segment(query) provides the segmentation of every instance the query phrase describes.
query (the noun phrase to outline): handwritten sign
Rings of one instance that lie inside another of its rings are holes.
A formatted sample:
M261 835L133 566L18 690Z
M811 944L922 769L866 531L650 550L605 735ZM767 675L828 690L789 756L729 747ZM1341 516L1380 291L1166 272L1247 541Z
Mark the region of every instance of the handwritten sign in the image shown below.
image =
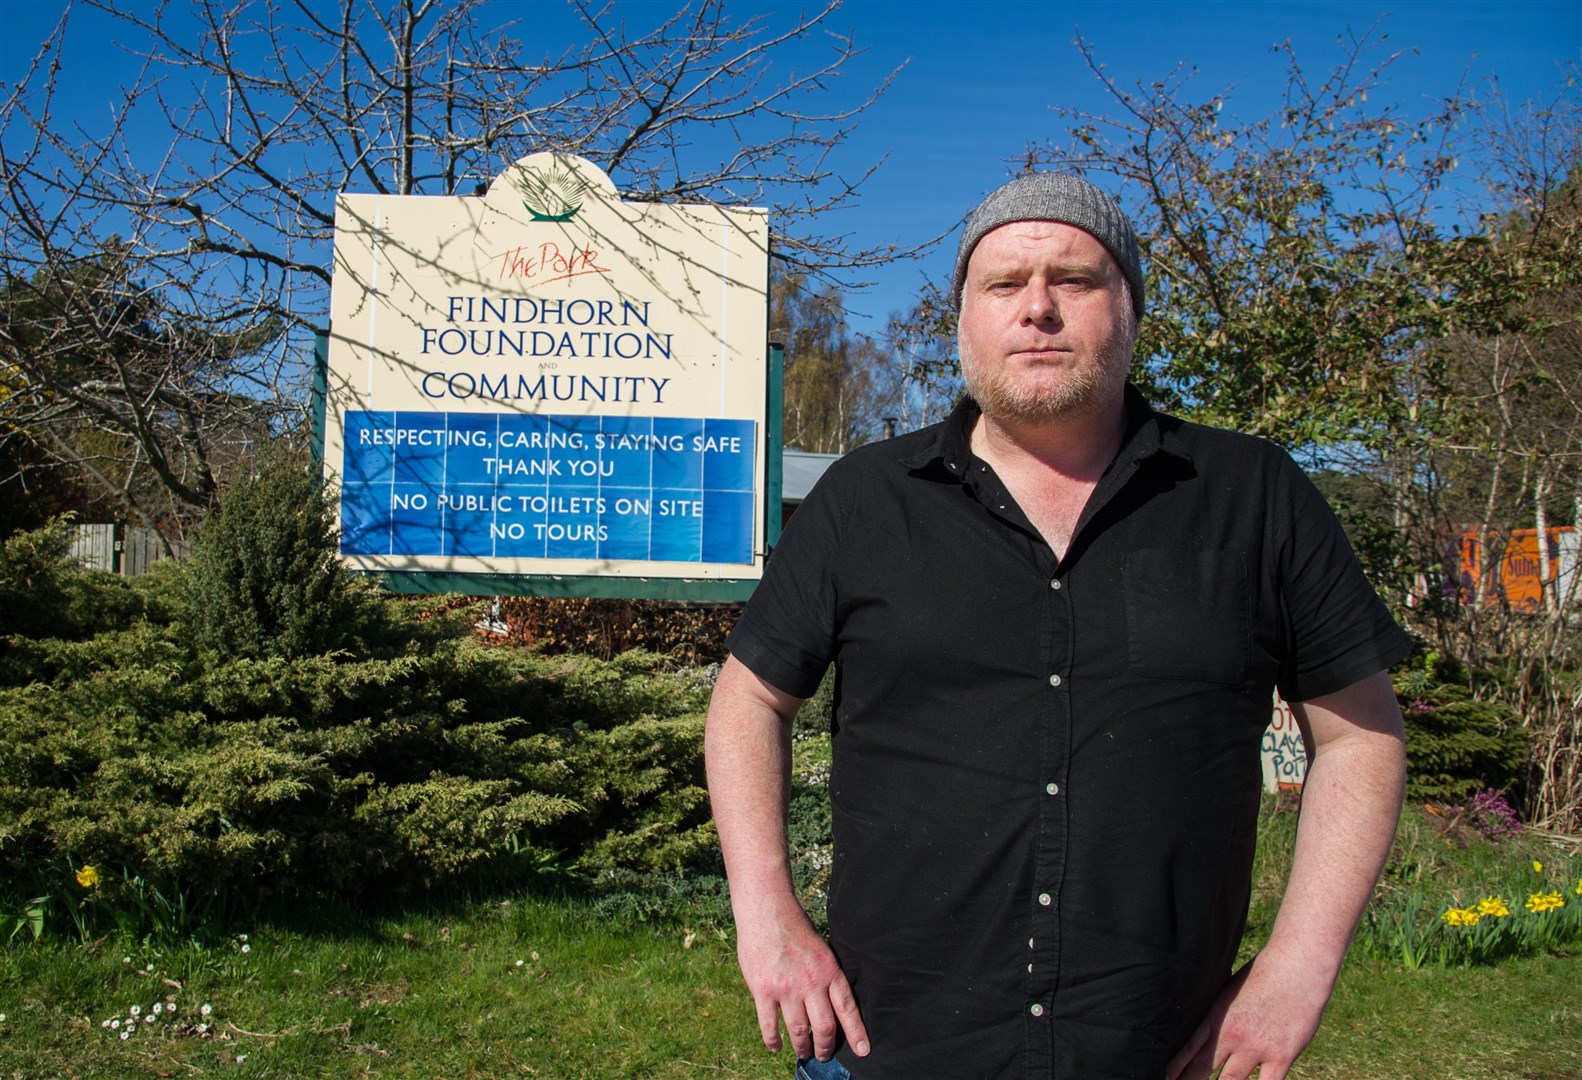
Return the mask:
M493 256L492 261L499 263L499 279L517 279L547 284L584 274L603 274L611 272L611 268L598 264L598 252L589 245L564 252L555 241L546 241L533 250L519 246Z
M767 269L768 221L763 211L625 202L597 166L571 155L538 154L511 165L481 197L403 197L343 194L337 203L325 456L327 478L338 487L342 556L354 567L371 570L748 579L760 576L765 545Z
M1289 705L1276 694L1271 721L1262 738L1261 748L1262 770L1265 790L1270 792L1300 790L1304 784L1307 766L1306 748L1301 732Z

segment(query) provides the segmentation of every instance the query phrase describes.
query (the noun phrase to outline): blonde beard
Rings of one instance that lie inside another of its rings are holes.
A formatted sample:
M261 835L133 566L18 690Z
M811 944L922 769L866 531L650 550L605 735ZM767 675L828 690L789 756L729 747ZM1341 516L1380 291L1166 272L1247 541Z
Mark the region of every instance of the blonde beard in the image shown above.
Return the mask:
M963 340L958 337L958 349L967 390L985 416L997 422L1016 424L1039 423L1093 414L1122 392L1131 362L1135 337L1129 334L1117 341L1089 367L1068 372L1053 385L1034 388L1018 384L1001 369L988 373L982 372Z

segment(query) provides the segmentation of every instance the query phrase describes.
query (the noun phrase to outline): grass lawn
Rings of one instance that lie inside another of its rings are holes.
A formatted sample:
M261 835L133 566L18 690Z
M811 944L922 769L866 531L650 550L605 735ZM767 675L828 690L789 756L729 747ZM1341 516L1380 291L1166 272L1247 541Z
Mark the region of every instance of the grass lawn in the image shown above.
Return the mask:
M455 916L417 915L325 936L261 928L218 949L127 950L113 941L85 948L59 944L12 947L0 955L0 1078L229 1076L244 1077L653 1077L778 1075L773 1063L751 1037L753 1020L729 947L716 934L685 947L680 933L609 929L564 902L525 900L479 907ZM120 1038L133 1005L140 1007L133 1037ZM152 1022L154 1004L176 998L175 1020L162 1008ZM102 1026L111 1017L123 1020L120 1029Z
M0 1080L49 1080L72 1077L500 1077L606 1078L787 1077L790 1064L763 1051L730 945L716 933L698 934L686 948L684 932L641 927L613 930L572 903L530 898L362 925L325 935L260 927L217 948L128 949L118 943L10 945L0 955ZM1293 1075L1314 1078L1582 1080L1582 959L1546 957L1511 960L1492 968L1404 971L1359 960L1348 967L1319 1038ZM122 1040L127 1020L137 1033ZM174 1020L164 1007L175 998Z
M1582 1080L1582 958L1547 956L1509 960L1493 967L1406 970L1359 961L1348 962L1317 1038L1293 1071L1295 1077L1325 1080L1388 1078L1412 1080Z

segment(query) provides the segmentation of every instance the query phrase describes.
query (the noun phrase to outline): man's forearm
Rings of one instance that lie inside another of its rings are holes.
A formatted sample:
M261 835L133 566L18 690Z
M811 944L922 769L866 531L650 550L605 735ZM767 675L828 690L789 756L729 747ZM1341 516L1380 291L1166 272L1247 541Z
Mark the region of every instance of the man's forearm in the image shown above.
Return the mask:
M1229 983L1203 1022L1168 1065L1167 1080L1206 1080L1218 1070L1221 1080L1245 1080L1255 1072L1264 1080L1281 1080L1315 1034L1360 915L1367 904L1392 843L1404 786L1404 756L1400 714L1387 675L1382 673L1335 694L1293 707L1314 754L1306 782L1291 875L1268 943Z
M705 739L705 754L711 799L726 865L743 976L754 999L762 1040L772 1050L780 1050L779 1022L782 1018L798 1059L832 1057L842 1031L860 1056L869 1052L867 1036L851 988L824 939L813 928L795 895L787 848L787 812L790 764L790 725L800 701L768 685L733 658L723 668L711 703Z
M735 906L740 900L760 905L768 896L792 893L786 834L790 762L790 723L796 707L795 699L778 702L733 658L723 668L710 707L705 737L705 761L712 806Z
M1315 752L1302 793L1302 808L1289 882L1266 951L1278 955L1289 951L1332 983L1389 853L1401 810L1405 776L1405 760L1399 713L1387 676L1380 675L1342 704L1325 699L1302 708L1303 724L1314 734ZM1363 724L1350 722L1359 715L1369 717ZM1337 716L1347 722L1337 730Z

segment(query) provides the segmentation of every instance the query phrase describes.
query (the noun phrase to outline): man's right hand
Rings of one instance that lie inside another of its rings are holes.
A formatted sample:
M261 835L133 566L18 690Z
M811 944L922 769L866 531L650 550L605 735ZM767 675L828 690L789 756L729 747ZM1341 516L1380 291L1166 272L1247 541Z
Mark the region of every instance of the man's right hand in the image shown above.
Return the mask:
M764 681L732 656L726 662L714 687L705 734L705 753L711 799L730 885L731 900L737 928L739 963L754 1001L763 1042L774 1053L782 1048L778 1022L782 1016L797 1058L828 1060L834 1053L840 1031L858 1056L869 1054L869 1040L849 984L827 944L812 926L795 896L787 847L787 807L789 795L791 723L801 701Z
M799 908L794 912L763 920L764 926L739 925L738 957L746 984L753 996L763 1043L774 1053L783 1048L779 1028L782 1015L792 1048L799 1061L814 1057L824 1062L833 1057L841 1030L857 1056L867 1056L870 1043L851 989L831 950Z

